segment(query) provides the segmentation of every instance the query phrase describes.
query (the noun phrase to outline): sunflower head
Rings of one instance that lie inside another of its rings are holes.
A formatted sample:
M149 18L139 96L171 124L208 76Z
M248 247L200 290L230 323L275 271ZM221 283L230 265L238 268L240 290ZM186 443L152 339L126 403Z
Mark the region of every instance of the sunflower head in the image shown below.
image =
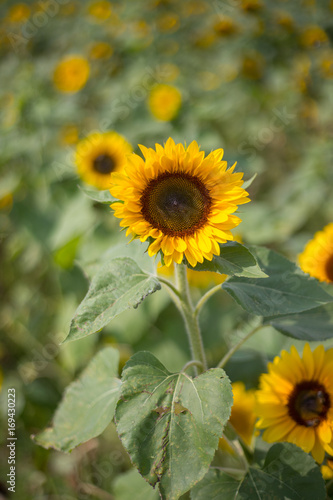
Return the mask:
M325 281L329 283L333 283L333 223L329 223L322 231L317 232L312 240L309 241L305 247L304 251L299 256L299 263L302 270L321 281Z
M127 159L127 155L132 152L132 147L122 136L115 132L107 132L105 133L92 133L80 142L77 147L75 160L80 177L89 184L101 189L106 189L110 188L111 182L111 172L120 171L124 166Z
M88 62L83 56L68 56L58 63L53 74L53 81L56 88L60 91L66 93L75 93L82 89L85 85L89 77L90 69Z
M149 240L148 254L152 256L160 252L167 267L173 262L182 263L184 256L193 267L205 259L212 260L213 255L219 255L220 249L219 244L233 239L230 229L236 227L241 221L234 214L239 205L249 201L248 194L242 187L242 173L233 173L235 165L227 170L227 163L222 160L223 150L212 151L207 157L199 148L198 144L194 141L187 147L177 144L170 137L164 147L156 143L156 150L140 146L144 159L135 154L129 156L127 165L122 173L112 175L112 185L110 191L113 196L120 200L112 205L116 217L122 219L120 225L127 229L127 234L144 241Z
M269 442L282 441L292 442L307 452L311 452L316 461L322 463L326 451L333 455L333 382L332 378L333 362L333 348L325 351L323 346L319 346L311 353L310 345L306 344L301 359L295 347L291 347L291 352L282 351L281 357L276 357L273 363L268 364L268 374L262 374L260 381L260 387L257 395L256 413L260 418L257 423L257 427L265 430L262 438Z

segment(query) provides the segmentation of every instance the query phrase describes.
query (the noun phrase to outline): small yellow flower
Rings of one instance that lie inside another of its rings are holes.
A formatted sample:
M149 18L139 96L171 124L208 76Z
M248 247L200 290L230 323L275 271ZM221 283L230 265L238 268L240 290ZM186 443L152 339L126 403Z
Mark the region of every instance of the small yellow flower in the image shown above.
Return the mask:
M106 0L98 0L96 1L91 3L88 8L89 15L94 18L94 20L98 22L102 22L106 20L111 16L112 10L110 2Z
M113 49L108 43L104 42L96 42L91 46L89 54L91 59L108 59L112 56L113 52Z
M126 163L127 157L132 151L131 145L127 142L125 138L115 132L107 132L105 133L93 133L89 135L78 144L76 152L75 160L80 177L87 183L96 187L101 190L110 188L111 182L111 173L120 171Z
M325 281L329 283L333 283L333 223L329 223L322 231L320 231L315 234L313 239L308 242L303 252L299 256L299 263L302 270L321 281Z
M295 347L291 346L291 352L282 351L280 357L276 356L273 362L268 364L268 374L261 375L259 389L256 394L257 401L256 410L259 420L256 425L259 429L265 429L262 438L268 442L286 441L296 444L306 452L310 452L318 463L323 463L325 452L333 454L333 348L326 351L321 344L312 352L308 343L304 347L302 359L299 355Z
M308 26L303 30L301 37L301 42L304 47L309 48L319 47L320 46L327 43L328 39L327 35L323 29L316 25Z
M164 84L159 84L154 86L149 96L148 101L149 108L154 117L162 121L169 121L175 118L179 111L181 104L182 100L180 91L176 88L170 85Z
M60 91L66 93L75 93L82 89L85 85L88 79L90 71L88 62L83 56L68 56L59 62L55 69L53 76L53 81L56 88Z
M24 3L19 3L14 5L9 9L8 14L8 18L9 22L16 23L22 23L28 20L29 16L30 18L31 11L28 5Z
M149 240L148 255L153 256L161 251L166 266L170 266L173 261L180 264L185 256L192 267L205 259L210 260L221 252L218 244L234 239L230 230L242 222L234 214L239 205L249 201L248 194L242 187L242 173L233 173L236 164L227 170L227 161L222 161L223 149L212 151L207 157L194 140L188 147L176 143L169 137L164 147L156 143L156 151L139 145L145 160L135 154L129 156L123 172L112 174L111 194L120 201L112 204L116 217L122 219L119 226L127 228L127 234L143 241Z

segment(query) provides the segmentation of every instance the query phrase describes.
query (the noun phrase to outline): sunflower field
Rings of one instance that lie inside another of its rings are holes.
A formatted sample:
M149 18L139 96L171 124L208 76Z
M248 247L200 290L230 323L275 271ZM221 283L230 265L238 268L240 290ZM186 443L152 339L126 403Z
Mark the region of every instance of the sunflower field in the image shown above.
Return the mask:
M333 500L333 0L43 0L19 2L7 0L0 2L0 140L1 144L0 223L1 299L0 320L0 499L34 500Z

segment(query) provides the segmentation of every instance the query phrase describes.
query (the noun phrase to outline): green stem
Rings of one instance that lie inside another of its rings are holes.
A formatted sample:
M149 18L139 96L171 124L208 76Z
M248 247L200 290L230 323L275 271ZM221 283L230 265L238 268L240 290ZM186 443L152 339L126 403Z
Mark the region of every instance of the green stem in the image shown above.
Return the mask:
M259 325L253 329L238 342L235 346L230 349L228 353L224 356L217 366L219 368L223 368L237 350L253 335L259 330L265 326L261 324Z
M198 302L194 310L195 317L196 315L197 317L202 307L208 299L218 291L221 290L221 284L217 285L205 293Z
M188 369L194 366L199 367L201 369L205 368L204 367L202 363L202 362L195 360L191 361L189 361L189 362L185 364L181 371L181 373L185 373L187 369Z
M179 302L178 306L184 320L189 341L192 356L192 360L197 360L202 363L205 371L207 366L200 328L199 326L198 319L195 315L188 284L187 275L187 267L183 264L176 265L175 264L175 270L177 281Z
M157 279L162 283L168 287L177 297L178 298L180 298L180 296L179 292L173 284L169 281L159 276L157 276Z

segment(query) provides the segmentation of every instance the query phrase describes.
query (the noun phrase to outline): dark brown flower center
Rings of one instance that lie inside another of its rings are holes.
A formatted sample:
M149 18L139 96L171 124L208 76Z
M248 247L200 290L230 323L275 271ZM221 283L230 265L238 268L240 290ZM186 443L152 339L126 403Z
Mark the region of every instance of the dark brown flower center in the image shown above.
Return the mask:
M212 202L209 192L201 180L196 177L183 173L171 173L167 172L150 181L144 191L140 199L142 216L153 226L163 231L163 233L172 236L181 236L190 235L205 225L209 214Z
M101 154L95 158L93 162L93 167L95 171L101 174L109 174L114 170L115 164L115 163L112 157L108 154Z
M330 398L323 385L315 381L305 381L296 385L289 398L288 405L288 411L289 415L297 424L309 427L317 427L322 421L326 419L327 413L330 408L331 404Z
M325 269L326 275L329 281L332 282L333 282L333 255L331 255L328 259L325 265Z

